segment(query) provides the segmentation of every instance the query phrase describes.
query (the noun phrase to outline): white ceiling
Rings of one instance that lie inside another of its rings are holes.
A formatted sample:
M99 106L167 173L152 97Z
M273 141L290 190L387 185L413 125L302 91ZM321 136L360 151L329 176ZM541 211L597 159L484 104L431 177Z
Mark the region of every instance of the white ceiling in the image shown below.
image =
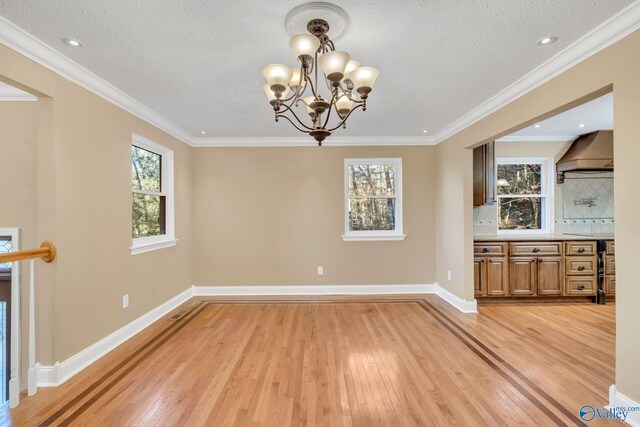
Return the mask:
M38 99L36 97L26 92L2 82L0 82L0 101L34 101Z
M273 113L262 92L261 68L270 63L295 64L283 22L288 11L302 0L258 1L202 1L109 0L79 2L71 0L44 1L0 0L0 14L6 18L195 136L204 130L210 137L259 137L300 136L288 123L273 123ZM367 112L359 112L350 117L348 130L339 130L341 136L422 136L424 128L435 134L509 85L633 2L629 0L496 0L406 0L401 3L382 0L335 0L350 14L351 26L348 34L337 43L338 49L350 52L353 58L380 69L381 75L369 100ZM78 38L85 45L74 50L60 42L65 37ZM546 35L556 35L559 41L549 46L537 46L537 40Z
M510 137L535 137L533 138L546 137L549 139L554 139L554 137L562 137L555 139L564 140L572 139L580 135L598 130L609 130L613 129L613 92L545 120L538 123L539 127L531 126L509 135L506 139ZM584 127L579 127L580 124L584 124Z

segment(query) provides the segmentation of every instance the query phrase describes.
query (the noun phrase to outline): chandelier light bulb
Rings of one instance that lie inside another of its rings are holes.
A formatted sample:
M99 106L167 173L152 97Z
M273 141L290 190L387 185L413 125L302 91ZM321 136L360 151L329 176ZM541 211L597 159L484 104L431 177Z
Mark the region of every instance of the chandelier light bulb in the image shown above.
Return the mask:
M353 101L349 99L349 98L346 94L342 93L341 93L335 104L336 106L337 111L340 116L340 117L344 117L348 114L351 109L353 105Z
M271 64L264 68L262 73L270 87L273 92L277 94L282 94L287 91L287 87L292 76L292 70L288 66L280 64Z
M345 69L344 74L344 79L350 79L350 76L351 72L358 68L362 66L362 64L358 61L353 60L349 60Z
M267 97L268 100L271 105L274 105L276 100L277 99L275 94L271 89L269 83L266 83L262 88L263 91ZM285 92L282 95L283 98L287 98L289 91L288 87Z
M303 77L302 68L298 67L292 69L292 76L289 82L289 86L292 90L296 91L299 87L303 85L304 81L303 82Z
M309 56L313 57L318 50L320 46L320 40L315 36L311 34L299 34L294 36L290 40L290 46L296 58L300 58L302 56Z
M318 58L318 63L322 68L328 80L332 82L339 82L343 78L346 67L350 59L350 55L346 52L338 51L331 51L324 54Z
M360 67L350 73L350 78L352 81L357 92L366 97L373 88L375 82L379 75L379 71L375 68L366 66Z

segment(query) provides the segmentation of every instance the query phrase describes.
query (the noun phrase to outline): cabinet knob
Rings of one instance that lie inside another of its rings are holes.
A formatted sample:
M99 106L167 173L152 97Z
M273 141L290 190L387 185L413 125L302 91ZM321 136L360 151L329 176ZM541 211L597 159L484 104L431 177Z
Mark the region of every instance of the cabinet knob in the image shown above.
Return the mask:
M585 269L586 268L582 265L579 265L577 269L579 271L584 271Z
M482 252L485 253L489 252L489 249L485 247L485 248L482 249Z
M577 252L579 253L583 253L585 252L585 248L584 247L580 247Z
M533 248L532 252L536 253L540 251L540 248L536 248L538 247L534 248Z
M585 289L585 285L583 284L579 284L577 287L578 290L583 290Z

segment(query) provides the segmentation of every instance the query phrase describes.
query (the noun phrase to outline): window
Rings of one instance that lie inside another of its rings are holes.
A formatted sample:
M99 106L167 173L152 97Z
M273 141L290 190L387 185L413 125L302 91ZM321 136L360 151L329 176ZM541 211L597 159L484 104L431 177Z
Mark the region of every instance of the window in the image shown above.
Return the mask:
M173 151L133 133L131 152L132 219L132 235L133 243L131 249L132 254L140 253L175 245L174 226L173 183Z
M513 233L524 232L529 233L542 232L551 233L551 213L549 207L552 200L550 196L551 189L551 179L548 173L548 159L513 159L497 158L497 177L498 231L504 233Z
M402 159L345 159L345 229L344 240L403 240L405 236L402 227Z

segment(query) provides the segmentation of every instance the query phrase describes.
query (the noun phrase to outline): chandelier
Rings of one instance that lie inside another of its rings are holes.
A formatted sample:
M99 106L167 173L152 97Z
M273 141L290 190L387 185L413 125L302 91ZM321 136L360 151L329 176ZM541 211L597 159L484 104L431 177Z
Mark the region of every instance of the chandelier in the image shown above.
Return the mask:
M262 73L267 81L263 89L275 113L275 122L285 118L298 130L312 136L320 147L325 139L340 127L346 128L346 123L352 112L359 108L366 112L367 99L379 74L378 70L372 67L362 66L360 62L351 59L347 52L335 50L335 46L328 36L329 26L324 19L313 19L307 23L308 34L296 34L290 40L290 46L301 67L293 68L280 64L272 64L264 68ZM303 121L293 109L300 106L304 107L301 111L310 117ZM331 111L335 111L333 121ZM323 96L321 90L328 94Z

